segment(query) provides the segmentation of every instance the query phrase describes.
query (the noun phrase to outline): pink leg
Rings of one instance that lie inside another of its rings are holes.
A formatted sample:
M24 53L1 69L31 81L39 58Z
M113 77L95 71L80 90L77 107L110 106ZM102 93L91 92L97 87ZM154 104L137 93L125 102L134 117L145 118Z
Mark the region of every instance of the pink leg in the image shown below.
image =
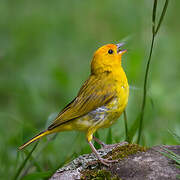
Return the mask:
M93 140L97 142L99 144L104 148L116 147L113 145L105 144L105 143L101 141L97 138L94 136L93 135Z
M107 145L105 143L101 141L97 138L94 136L93 137L94 142L95 141L103 147Z
M103 159L98 153L91 141L88 142L92 150L95 154L97 158L98 158L101 163L107 166L109 166L109 164L107 163L118 162L118 160L113 160Z

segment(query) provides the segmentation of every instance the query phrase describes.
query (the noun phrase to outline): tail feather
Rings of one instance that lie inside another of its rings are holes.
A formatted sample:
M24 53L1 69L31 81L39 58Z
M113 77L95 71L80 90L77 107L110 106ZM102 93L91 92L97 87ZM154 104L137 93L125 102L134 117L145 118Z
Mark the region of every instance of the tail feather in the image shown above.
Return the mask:
M28 141L18 148L20 150L24 149L25 147L32 143L36 141L44 136L45 136L52 133L52 132L48 130L44 130L46 131L43 131Z

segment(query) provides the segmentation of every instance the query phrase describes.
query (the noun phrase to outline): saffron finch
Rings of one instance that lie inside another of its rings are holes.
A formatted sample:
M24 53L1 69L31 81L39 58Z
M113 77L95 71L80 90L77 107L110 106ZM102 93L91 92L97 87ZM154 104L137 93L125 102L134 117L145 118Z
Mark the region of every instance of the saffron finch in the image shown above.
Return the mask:
M128 101L129 91L129 87L126 75L121 65L121 59L122 55L127 51L125 50L121 50L121 46L123 46L123 42L118 44L108 44L101 47L95 52L91 64L91 73L88 79L84 83L80 89L78 93L76 98L65 107L58 115L54 121L47 129L36 136L18 148L21 150L31 143L46 135L59 132L75 130L82 131L86 132L86 138L92 150L100 161L102 163L106 165L111 161L103 158L99 155L92 142L94 140L103 146L105 144L92 135L100 128L106 128L112 125L120 116L124 110L126 106Z

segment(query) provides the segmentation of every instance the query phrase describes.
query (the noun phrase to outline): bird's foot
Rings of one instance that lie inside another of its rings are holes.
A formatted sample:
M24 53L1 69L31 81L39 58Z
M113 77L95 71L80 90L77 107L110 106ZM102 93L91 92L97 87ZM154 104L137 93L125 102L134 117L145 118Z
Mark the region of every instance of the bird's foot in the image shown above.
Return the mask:
M102 148L112 148L118 146L116 145L106 144L98 139L99 138L93 137L94 140L102 146Z
M118 162L118 160L111 160L102 158L98 153L91 141L88 142L92 150L99 161L106 166L109 166L111 164L109 163Z
M117 146L118 145L111 144L113 145L109 144L105 144L105 143L101 146L106 149L107 148L113 148Z

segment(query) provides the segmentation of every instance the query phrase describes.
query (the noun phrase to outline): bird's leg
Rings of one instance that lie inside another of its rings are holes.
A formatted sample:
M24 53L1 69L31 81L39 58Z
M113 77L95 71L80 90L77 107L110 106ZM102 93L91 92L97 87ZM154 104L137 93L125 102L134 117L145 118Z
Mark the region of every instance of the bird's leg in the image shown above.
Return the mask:
M115 146L113 145L105 144L105 143L101 141L97 138L94 136L93 135L93 140L97 142L99 144L104 148L110 148Z
M108 144L105 144L105 143L101 141L97 138L94 136L93 137L94 142L95 141L103 147L104 147Z
M97 158L98 158L101 163L107 166L109 166L109 164L107 163L117 162L117 160L112 160L104 159L99 155L92 142L90 141L88 141L89 144L92 150L95 154Z

